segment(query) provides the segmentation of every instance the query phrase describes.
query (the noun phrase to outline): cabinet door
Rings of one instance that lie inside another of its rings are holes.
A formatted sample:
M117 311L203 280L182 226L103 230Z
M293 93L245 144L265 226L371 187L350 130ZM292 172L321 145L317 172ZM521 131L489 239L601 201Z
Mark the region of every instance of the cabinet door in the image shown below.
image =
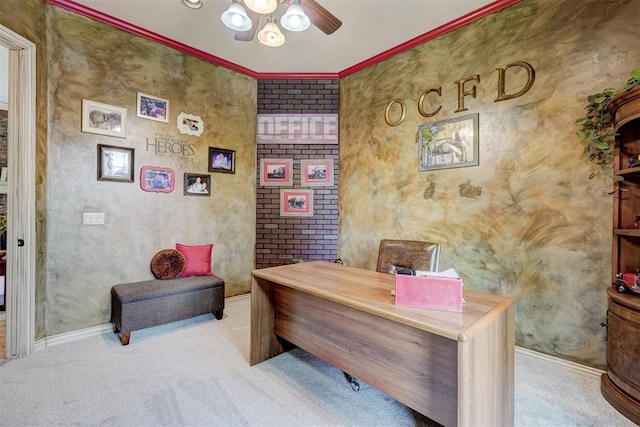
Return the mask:
M612 381L620 388L635 399L640 401L640 369L638 365L638 355L640 355L640 313L630 310L623 306L611 301L608 319L608 335L607 352L608 374Z

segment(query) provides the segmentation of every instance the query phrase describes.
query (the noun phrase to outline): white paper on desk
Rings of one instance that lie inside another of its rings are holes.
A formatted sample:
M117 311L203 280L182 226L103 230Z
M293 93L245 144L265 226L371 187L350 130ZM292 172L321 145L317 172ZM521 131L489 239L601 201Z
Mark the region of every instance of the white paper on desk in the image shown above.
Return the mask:
M425 276L444 277L448 277L459 278L459 276L456 271L452 268L439 272L425 271L419 270L415 270L416 277L417 276Z

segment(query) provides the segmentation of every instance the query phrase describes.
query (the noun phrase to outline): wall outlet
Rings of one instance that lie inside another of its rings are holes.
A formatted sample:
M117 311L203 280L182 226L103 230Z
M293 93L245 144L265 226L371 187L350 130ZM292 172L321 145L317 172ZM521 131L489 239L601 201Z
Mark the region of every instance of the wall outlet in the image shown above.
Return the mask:
M100 213L84 212L83 215L83 225L104 225L105 223L105 215L104 213Z

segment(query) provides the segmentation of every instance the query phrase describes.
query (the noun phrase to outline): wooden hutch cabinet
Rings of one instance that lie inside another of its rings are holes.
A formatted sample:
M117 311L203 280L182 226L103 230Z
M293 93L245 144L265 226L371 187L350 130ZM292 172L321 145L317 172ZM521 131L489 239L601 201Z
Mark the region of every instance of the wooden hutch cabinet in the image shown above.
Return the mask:
M636 221L636 217L640 215L640 166L629 167L629 161L633 158L637 159L640 154L640 85L633 89L622 93L611 100L608 105L614 117L614 130L618 133L615 153L614 174L623 178L614 196L612 265L613 273L631 273L640 268L640 221ZM601 377L601 391L606 400L620 412L635 423L640 425L640 294L617 292L615 285L607 289L608 300L607 325L607 370Z

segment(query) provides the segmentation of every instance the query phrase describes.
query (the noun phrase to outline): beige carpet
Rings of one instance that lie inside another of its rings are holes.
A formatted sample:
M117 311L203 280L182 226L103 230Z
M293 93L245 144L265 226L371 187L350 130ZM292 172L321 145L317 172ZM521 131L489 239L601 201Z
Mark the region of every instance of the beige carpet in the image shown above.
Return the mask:
M5 355L5 346L6 326L6 322L7 321L4 320L0 321L0 366L4 364L6 362Z
M279 427L318 426L434 426L434 423L366 384L357 392L352 391L341 371L301 350L297 349L253 366L248 365L250 329L250 297L228 300L223 320L208 315L132 333L130 345L123 347L112 332L47 347L26 358L11 360L0 368L0 426L150 426L275 426ZM600 380L597 375L567 368L559 364L517 352L515 360L515 427L623 426L634 426L606 402L600 392Z

